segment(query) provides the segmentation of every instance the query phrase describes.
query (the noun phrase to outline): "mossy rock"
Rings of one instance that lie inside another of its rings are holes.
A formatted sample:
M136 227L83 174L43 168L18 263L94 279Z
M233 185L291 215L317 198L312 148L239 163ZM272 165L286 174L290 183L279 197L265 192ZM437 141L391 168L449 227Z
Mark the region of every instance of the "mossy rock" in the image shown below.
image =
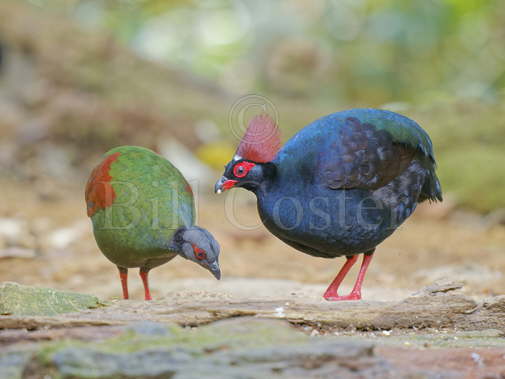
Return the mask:
M271 320L248 318L239 318L218 321L198 328L184 328L174 324L166 324L144 321L131 324L125 327L125 331L118 336L99 342L89 343L85 342L68 340L47 344L41 352L46 359L59 350L72 347L87 348L106 353L133 353L148 349L160 348L165 349L184 349L198 356L210 351L216 351L232 349L257 348L266 347L273 345L298 344L307 342L308 337L283 320Z
M318 369L344 371L344 377L348 368L340 366L340 362L354 361L376 364L383 363L374 357L371 343L351 342L341 342L336 339L313 339L283 321L248 318L237 318L218 322L199 328L182 328L176 325L144 322L128 325L120 336L101 341L86 342L73 340L48 343L35 354L33 367L38 374L49 374L57 378L181 378L221 378L225 377L256 378L272 377L272 373L278 369L285 370L285 375L275 376L285 378L295 377L290 369L304 377L318 376Z
M0 355L0 377L3 379L21 379L23 376L23 372L27 364L31 357L31 352L10 352Z
M0 315L27 316L52 316L65 313L76 312L87 309L103 306L97 297L91 295L69 292L65 292L47 288L41 288L22 285L10 282L0 283Z

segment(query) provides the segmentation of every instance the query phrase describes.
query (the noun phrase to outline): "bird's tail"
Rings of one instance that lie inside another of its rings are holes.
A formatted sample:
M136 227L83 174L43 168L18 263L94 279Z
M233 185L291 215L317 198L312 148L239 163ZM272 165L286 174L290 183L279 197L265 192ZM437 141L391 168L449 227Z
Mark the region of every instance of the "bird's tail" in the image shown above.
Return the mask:
M419 198L419 202L423 202L423 201L427 200L435 202L443 200L442 193L441 185L439 180L434 170L429 170L424 182Z

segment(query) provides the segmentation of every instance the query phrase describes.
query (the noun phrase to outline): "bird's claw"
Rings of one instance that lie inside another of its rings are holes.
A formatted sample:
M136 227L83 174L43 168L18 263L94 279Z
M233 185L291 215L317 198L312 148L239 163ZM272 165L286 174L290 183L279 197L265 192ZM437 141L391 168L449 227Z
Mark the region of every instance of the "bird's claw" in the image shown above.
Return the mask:
M330 301L340 301L357 300L361 300L361 294L356 292L352 292L348 295L340 296L337 294L334 295L326 294L323 296L325 300Z

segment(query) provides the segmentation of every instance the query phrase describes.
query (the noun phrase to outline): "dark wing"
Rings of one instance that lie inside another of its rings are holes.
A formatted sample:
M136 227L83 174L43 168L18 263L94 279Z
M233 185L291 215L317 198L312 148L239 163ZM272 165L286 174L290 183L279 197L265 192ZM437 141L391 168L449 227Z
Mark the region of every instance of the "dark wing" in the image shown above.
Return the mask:
M411 163L415 157L420 160L426 171L426 181L433 179L434 183L428 183L427 188L423 188L423 192L420 197L421 202L424 198L435 199L441 199L440 186L434 172L435 166L429 138L425 132L419 127L415 127L390 120L380 120L380 123L362 122L357 118L349 116L338 130L339 136L331 142L320 156L319 166L323 181L330 189L345 189L358 188L374 190L383 187L403 172Z

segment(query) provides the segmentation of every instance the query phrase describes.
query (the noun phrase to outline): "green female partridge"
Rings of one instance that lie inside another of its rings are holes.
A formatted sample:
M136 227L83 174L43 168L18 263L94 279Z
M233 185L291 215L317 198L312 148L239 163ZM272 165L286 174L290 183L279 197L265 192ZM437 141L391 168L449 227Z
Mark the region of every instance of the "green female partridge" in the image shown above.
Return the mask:
M148 279L148 271L171 260L178 255L195 262L207 269L220 280L219 254L220 248L218 243L207 230L194 225L195 211L193 194L190 186L180 172L167 160L150 150L144 148L131 146L122 146L111 150L106 154L103 160L93 171L87 183L85 196L88 215L91 219L95 238L99 248L106 257L118 267L123 291L123 298L128 299L127 273L129 268L139 267L145 291L145 300L151 300Z

